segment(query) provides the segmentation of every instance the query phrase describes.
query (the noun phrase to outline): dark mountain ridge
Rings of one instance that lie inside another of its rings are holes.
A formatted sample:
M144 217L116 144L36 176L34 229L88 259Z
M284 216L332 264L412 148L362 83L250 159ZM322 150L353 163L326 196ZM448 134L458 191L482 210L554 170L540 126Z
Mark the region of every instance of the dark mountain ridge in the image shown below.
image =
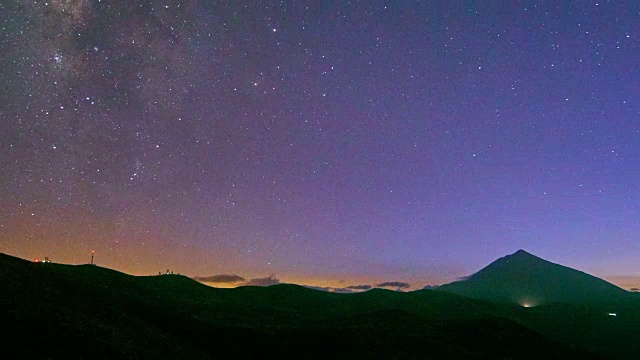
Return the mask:
M624 301L630 298L629 292L610 283L589 274L567 267L544 260L523 250L520 250L512 254L498 259L476 273L462 280L440 286L437 291L444 291L477 299L515 303L528 307L557 302L578 304L591 303L606 303Z
M19 354L26 358L252 358L256 357L321 359L326 358L472 358L477 359L602 358L607 356L632 359L639 352L630 331L640 318L621 308L621 316L614 321L601 309L590 309L577 306L523 308L517 305L476 300L446 292L427 290L404 293L381 289L355 294L336 294L309 289L298 285L282 284L269 287L212 288L180 275L168 275L136 277L96 266L34 263L0 254L0 322L8 331L0 335L0 345L8 354ZM569 311L572 315L565 326L559 326L558 313Z

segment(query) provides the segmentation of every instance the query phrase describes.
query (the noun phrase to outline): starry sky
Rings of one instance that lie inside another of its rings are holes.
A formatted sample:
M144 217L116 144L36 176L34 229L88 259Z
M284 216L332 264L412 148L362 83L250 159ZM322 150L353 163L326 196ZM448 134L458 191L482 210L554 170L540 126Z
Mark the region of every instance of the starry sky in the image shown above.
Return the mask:
M88 263L93 249L98 264L133 274L153 274L167 269L222 285L290 282L317 286L364 289L371 284L407 289L446 282L478 270L493 260L522 248L543 258L583 270L627 288L640 287L640 6L633 2L584 1L568 2L329 1L81 0L1 0L0 5L0 245L0 252L31 259L49 256L54 262Z

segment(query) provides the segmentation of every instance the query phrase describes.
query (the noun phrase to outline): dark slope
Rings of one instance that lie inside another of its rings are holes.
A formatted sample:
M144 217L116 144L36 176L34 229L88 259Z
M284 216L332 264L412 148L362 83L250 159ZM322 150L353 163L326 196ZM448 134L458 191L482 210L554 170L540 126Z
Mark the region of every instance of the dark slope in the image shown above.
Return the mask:
M358 294L332 294L292 285L279 285L267 288L213 289L181 276L135 277L94 266L75 266L33 263L0 254L0 321L7 330L0 337L0 345L5 353L30 358L252 358L466 358L488 359L505 358L537 359L554 357L589 358L594 356L548 338L512 320L524 315L522 308L467 299L455 295L430 291L403 293L379 290Z
M614 358L635 359L640 358L640 333L636 329L640 327L640 300L631 293L603 280L573 269L552 263L521 250L514 254L498 259L469 278L439 287L437 291L447 292L477 299L487 300L496 303L513 303L529 307L524 315L508 316L529 328L553 338L575 346L610 355ZM617 316L609 316L613 312Z
M534 306L548 303L561 302L578 304L619 302L629 298L628 292L608 282L585 273L564 266L552 263L520 250L515 253L499 259L466 279L441 286L438 290L478 299L509 302L527 306Z

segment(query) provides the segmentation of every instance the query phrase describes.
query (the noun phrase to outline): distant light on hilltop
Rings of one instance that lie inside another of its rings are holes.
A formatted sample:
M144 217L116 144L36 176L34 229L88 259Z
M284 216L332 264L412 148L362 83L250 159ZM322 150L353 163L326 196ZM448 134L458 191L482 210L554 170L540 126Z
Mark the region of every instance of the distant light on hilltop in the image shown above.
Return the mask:
M537 306L539 304L535 301L530 299L523 299L519 301L519 303L522 307L529 308Z

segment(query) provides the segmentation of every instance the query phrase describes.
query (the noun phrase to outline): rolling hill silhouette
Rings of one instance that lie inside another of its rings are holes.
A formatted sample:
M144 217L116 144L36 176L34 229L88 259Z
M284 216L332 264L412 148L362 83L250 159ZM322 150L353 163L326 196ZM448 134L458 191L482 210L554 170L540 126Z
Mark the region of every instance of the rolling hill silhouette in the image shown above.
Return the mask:
M18 354L23 358L140 358L277 358L314 359L339 358L418 359L422 358L509 359L570 358L593 359L607 358L636 359L639 353L636 329L640 317L638 301L618 308L619 316L614 319L606 313L611 309L568 304L540 306L528 309L513 304L472 299L443 291L423 290L405 293L379 289L353 294L328 293L290 284L282 284L269 287L212 288L180 275L133 276L97 266L34 263L0 253L0 323L6 331L0 332L0 346L3 354Z
M528 307L551 303L571 303L575 304L596 303L606 303L623 301L629 298L629 292L603 280L583 272L547 261L522 250L519 250L513 254L498 259L476 273L463 280L440 286L438 290L478 299L516 303Z

